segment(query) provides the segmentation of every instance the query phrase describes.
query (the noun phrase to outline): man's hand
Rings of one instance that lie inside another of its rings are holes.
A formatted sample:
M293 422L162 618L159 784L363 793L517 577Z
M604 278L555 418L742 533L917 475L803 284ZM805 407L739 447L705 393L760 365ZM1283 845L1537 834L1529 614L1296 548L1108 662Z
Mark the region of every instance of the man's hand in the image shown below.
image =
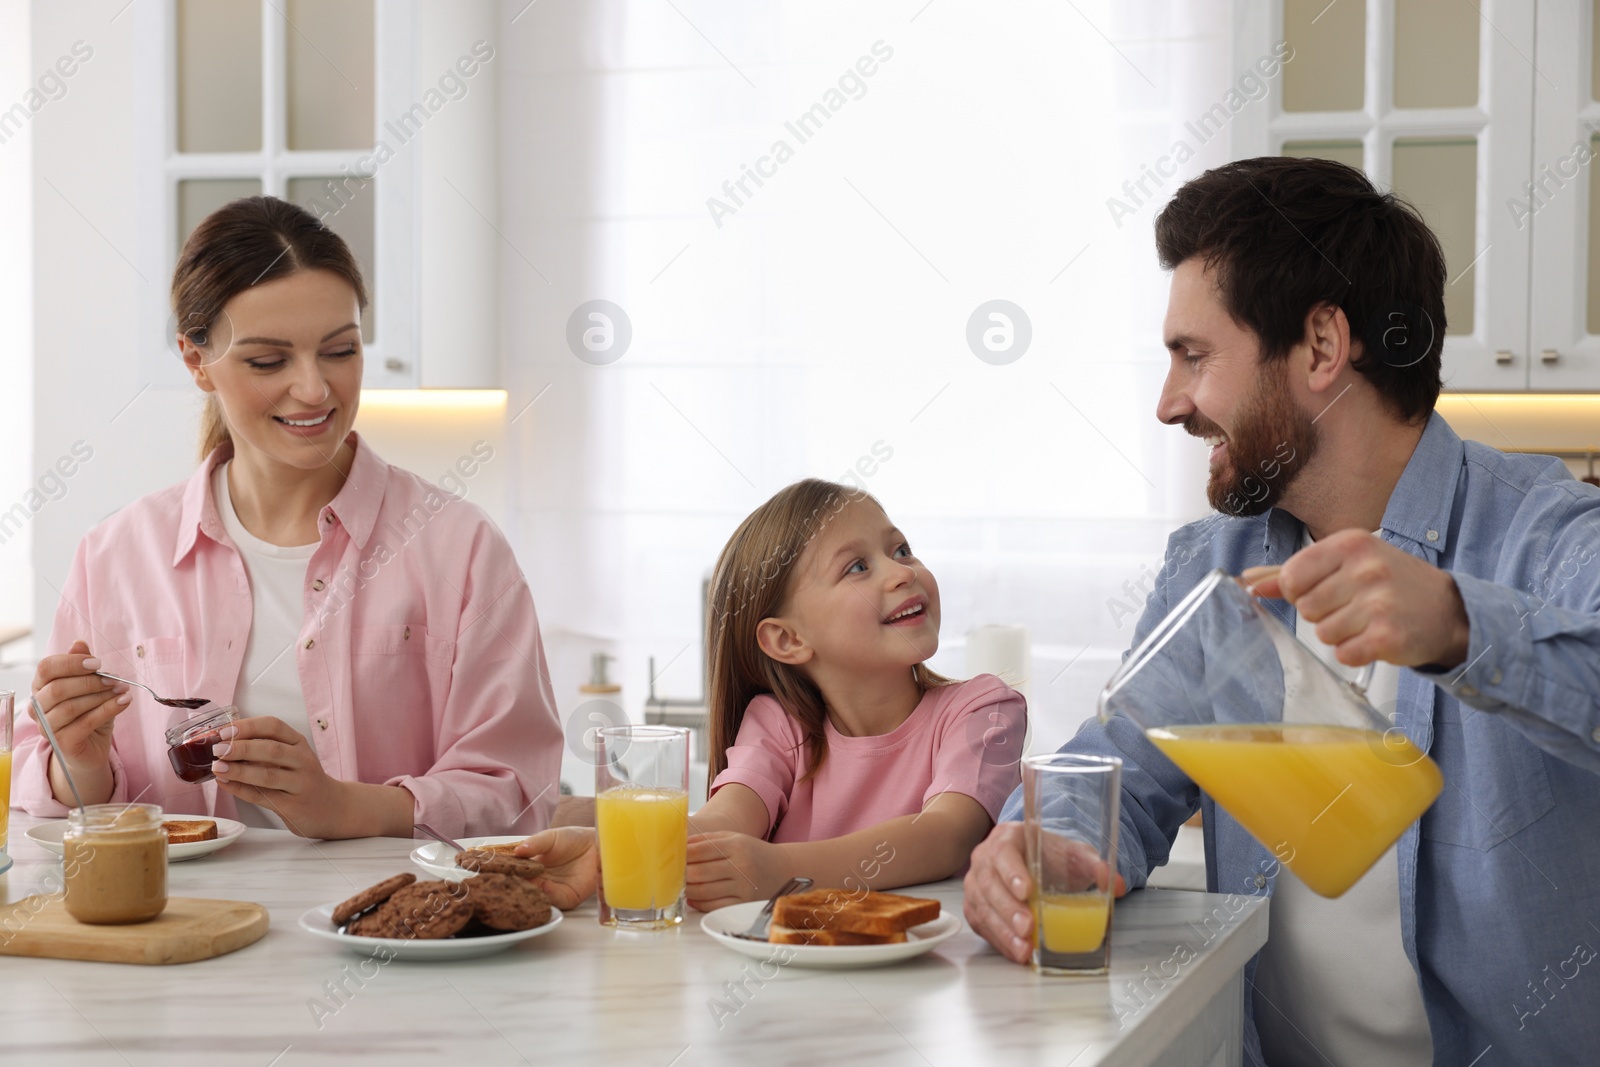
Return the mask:
M689 905L703 912L746 901L767 899L795 874L785 864L784 846L767 842L757 837L732 831L714 831L689 836L687 855L687 897Z
M1294 605L1301 617L1316 625L1317 640L1334 647L1339 663L1359 667L1378 660L1404 666L1428 666L1445 669L1461 664L1467 657L1470 625L1462 598L1451 575L1359 529L1336 532L1291 556L1281 567L1248 568L1240 577L1260 596L1283 599Z
M1029 902L1032 885L1024 857L1024 825L1019 822L1001 822L974 850L964 884L964 915L972 929L995 947L1002 955L1016 963L1027 963L1031 959L1034 920ZM1103 886L1110 871L1092 871L1092 866L1082 868L1085 888L1091 880ZM1127 893L1125 881L1119 873L1115 878L1114 895L1119 898Z
M1027 963L1031 957L1033 917L1028 901L1032 885L1023 854L1024 825L1017 822L1004 822L996 825L984 841L974 849L964 884L964 914L969 926L1007 958L1017 963Z
M553 906L564 911L577 907L596 893L599 883L599 855L596 831L591 827L568 826L544 830L531 836L517 846L514 854L534 858L545 865L545 874L533 880L548 895Z

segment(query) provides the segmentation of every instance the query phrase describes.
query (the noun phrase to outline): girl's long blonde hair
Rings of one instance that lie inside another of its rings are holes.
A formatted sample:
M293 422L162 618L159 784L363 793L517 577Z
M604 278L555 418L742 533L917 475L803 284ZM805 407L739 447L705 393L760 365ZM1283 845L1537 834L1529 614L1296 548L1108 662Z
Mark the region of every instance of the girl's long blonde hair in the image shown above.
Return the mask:
M817 479L805 479L782 489L742 522L720 554L713 575L707 614L709 752L710 780L727 767L727 750L736 738L746 709L753 698L768 693L799 723L809 750L804 780L816 775L826 756L826 705L821 691L804 671L769 658L758 646L756 631L759 621L782 613L789 594L791 576L805 549L849 503L877 500L862 490ZM921 663L912 666L913 675L922 691L950 683Z

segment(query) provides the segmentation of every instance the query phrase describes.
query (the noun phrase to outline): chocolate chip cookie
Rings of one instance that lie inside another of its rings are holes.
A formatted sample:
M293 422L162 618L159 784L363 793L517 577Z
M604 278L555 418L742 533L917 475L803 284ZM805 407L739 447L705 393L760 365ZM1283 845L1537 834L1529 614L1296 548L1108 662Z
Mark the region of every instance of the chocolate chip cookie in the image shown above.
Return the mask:
M382 908L395 910L393 921L395 932L391 936L407 939L424 940L443 939L455 935L472 921L474 914L473 906L468 902L448 894L436 893L401 902L389 901Z
M462 930L473 919L474 911L463 890L451 883L439 881L404 886L393 893L376 910L360 917L350 924L348 932L356 936L395 938L410 940L428 940L448 938Z
M483 850L468 850L456 854L455 863L459 868L480 873L490 873L513 876L524 879L532 879L544 873L545 868L543 864L533 859Z
M552 912L548 898L542 890L524 878L487 871L459 884L465 889L474 915L478 921L495 932L511 932L531 929L549 922Z
M411 873L397 875L366 889L337 905L332 913L332 921L337 926L344 925L360 914L376 907L388 900L395 892L416 882L416 875Z

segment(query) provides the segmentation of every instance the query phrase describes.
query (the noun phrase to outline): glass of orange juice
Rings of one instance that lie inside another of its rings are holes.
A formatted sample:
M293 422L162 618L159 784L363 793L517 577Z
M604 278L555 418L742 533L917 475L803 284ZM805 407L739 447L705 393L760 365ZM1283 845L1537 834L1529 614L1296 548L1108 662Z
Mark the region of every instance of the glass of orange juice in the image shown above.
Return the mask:
M8 830L10 803L13 716L15 695L13 691L0 691L0 872L10 866L8 851Z
M684 917L688 799L689 729L651 725L620 725L596 729L596 822L600 855L599 917L603 925L633 929L662 929L680 924Z
M1346 892L1430 806L1443 787L1437 765L1364 698L1372 668L1356 671L1328 661L1302 642L1238 581L1219 569L1209 573L1151 632L1109 680L1098 702L1101 721L1126 720L1314 892L1331 899Z
M1030 901L1035 920L1033 966L1039 973L1053 975L1095 975L1107 973L1109 967L1113 887L1116 873L1121 767L1121 759L1061 753L1023 757L1022 764L1025 822L1025 852L1032 883Z

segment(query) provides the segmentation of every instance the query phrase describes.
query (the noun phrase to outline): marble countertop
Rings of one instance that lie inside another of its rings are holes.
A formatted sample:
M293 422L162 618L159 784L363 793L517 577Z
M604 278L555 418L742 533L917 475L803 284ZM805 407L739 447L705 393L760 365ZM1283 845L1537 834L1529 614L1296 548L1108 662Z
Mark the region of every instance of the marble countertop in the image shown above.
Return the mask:
M0 957L5 992L0 1045L8 1062L84 1065L254 1065L280 1067L317 1063L614 1063L658 1067L707 1063L778 1064L861 1062L914 1065L987 1063L1138 1064L1154 1062L1265 942L1266 901L1179 891L1138 891L1116 905L1110 978L1049 978L1005 961L966 928L926 956L881 970L823 971L786 967L732 1001L726 983L748 980L759 964L720 946L700 930L697 912L679 930L621 934L599 926L593 901L572 912L554 932L485 959L434 963L366 960L299 930L301 913L407 869L414 842L397 838L315 843L281 832L252 829L224 851L170 866L171 895L258 901L270 910L273 926L260 942L217 960L162 967ZM9 850L16 864L0 881L6 902L59 887L60 861L23 835L37 820L12 811ZM949 913L961 915L961 883L952 881L912 890L941 900Z

